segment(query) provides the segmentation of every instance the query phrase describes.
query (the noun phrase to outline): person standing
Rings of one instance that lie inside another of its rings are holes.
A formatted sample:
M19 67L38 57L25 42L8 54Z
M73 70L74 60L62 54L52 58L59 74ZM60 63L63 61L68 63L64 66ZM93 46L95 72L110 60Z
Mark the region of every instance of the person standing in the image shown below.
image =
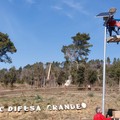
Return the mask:
M107 118L103 115L102 114L101 108L99 107L97 107L96 110L96 114L94 116L93 120L111 120L111 118Z

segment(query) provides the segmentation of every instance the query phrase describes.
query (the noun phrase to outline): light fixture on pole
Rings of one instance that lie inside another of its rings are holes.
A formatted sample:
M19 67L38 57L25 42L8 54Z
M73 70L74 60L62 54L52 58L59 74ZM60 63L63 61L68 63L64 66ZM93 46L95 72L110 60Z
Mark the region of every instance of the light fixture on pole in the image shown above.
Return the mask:
M105 91L106 85L105 87L106 79L106 49L107 37L106 32L107 34L106 30L107 32L107 22L111 16L113 16L116 11L116 8L112 8L108 11L110 12L103 12L98 14L97 17L99 17L103 18L104 22L104 53L103 66L103 89L102 102L102 113L104 116L105 112Z

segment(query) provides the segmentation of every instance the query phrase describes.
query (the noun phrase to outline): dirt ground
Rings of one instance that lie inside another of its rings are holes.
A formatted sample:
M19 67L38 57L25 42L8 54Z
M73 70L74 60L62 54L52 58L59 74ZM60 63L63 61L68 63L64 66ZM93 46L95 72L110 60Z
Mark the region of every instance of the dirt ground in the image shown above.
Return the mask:
M5 110L2 112L0 112L0 120L78 120L87 119L92 120L93 117L95 113L95 108L98 106L102 107L102 89L98 90L99 91L91 90L92 91L84 90L78 90L75 86L73 90L72 86L67 89L61 88L60 87L56 88L48 88L36 89L24 87L25 88L17 89L12 89L14 90L6 89L1 89L0 92L0 107L3 106ZM108 92L106 89L105 106L105 112L107 112L108 108L117 109L115 110L120 110L120 97L119 92L118 90L114 90L111 88ZM55 105L74 104L79 104L84 102L88 106L84 109L76 110L77 109L71 110L55 110L57 111L51 110L51 111L45 109L47 105ZM24 112L26 111L16 112L10 112L6 111L9 107L10 106L39 106L37 105L41 106L41 111L36 111L30 112L32 111Z

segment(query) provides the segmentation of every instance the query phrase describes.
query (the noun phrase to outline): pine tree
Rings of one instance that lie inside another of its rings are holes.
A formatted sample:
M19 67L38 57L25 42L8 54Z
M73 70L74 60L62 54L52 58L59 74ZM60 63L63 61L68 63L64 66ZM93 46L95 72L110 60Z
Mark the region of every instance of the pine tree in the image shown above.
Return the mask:
M8 35L0 32L0 62L6 62L11 63L12 61L10 57L9 57L7 53L11 53L11 54L16 52L17 51L13 43L13 41L12 43Z
M85 61L89 58L86 57L89 55L90 51L90 49L89 48L93 46L88 42L90 39L89 34L84 33L80 34L82 33L77 33L75 36L71 37L73 41L73 43L67 46L63 46L61 51L63 52L65 57L66 61L77 61L77 62L81 61Z

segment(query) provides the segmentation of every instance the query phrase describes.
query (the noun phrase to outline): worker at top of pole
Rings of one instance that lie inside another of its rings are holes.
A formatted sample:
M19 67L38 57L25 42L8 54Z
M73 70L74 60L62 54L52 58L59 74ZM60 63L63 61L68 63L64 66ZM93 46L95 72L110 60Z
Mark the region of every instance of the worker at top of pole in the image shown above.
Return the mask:
M115 21L114 16L112 16L108 19L107 24L107 28L110 36L112 36L112 31L114 31L118 36L118 32L115 28L116 24L116 19Z

